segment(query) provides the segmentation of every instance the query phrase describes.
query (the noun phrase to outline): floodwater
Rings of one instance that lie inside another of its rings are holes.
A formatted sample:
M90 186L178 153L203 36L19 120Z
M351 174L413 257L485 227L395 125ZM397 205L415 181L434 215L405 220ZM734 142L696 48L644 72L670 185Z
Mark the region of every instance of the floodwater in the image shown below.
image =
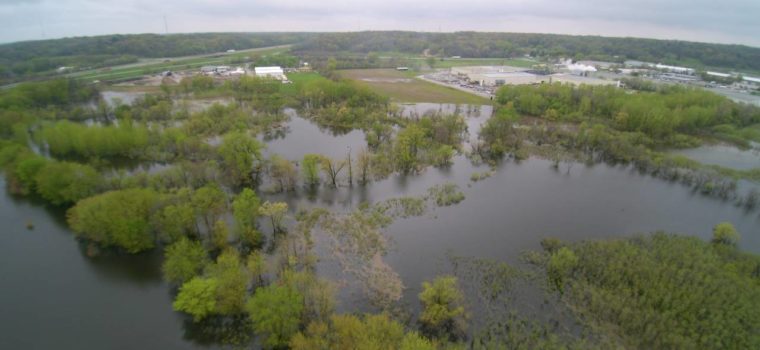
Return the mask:
M287 110L290 120L284 128L269 133L258 138L266 144L265 155L278 154L284 158L293 161L301 161L304 155L314 153L321 154L336 159L343 159L347 157L349 150L353 153L360 151L366 144L364 132L360 130L352 130L346 133L334 132L326 128L322 128L299 116L292 110Z
M101 95L104 101L111 107L116 107L121 104L126 105L130 105L136 100L146 94L143 92L117 91L102 91Z
M760 168L760 145L754 143L752 149L744 150L728 145L719 145L707 145L689 149L675 151L674 153L683 155L687 157L705 164L717 165L730 168L744 170L756 168Z
M307 194L304 190L266 197L271 200L286 200L292 209L321 206L340 211L352 210L362 202L374 202L401 196L423 195L429 187L447 182L457 183L467 198L457 205L435 209L425 216L397 220L386 229L395 246L385 259L400 275L406 287L403 302L415 309L421 282L447 271L446 255L492 258L515 263L521 251L538 248L541 238L555 237L570 241L628 235L662 230L708 238L714 225L723 221L731 221L742 235L740 247L753 252L760 253L760 217L757 212L746 212L730 203L700 195L684 186L643 175L627 167L602 165L562 164L557 171L546 160L531 159L518 163L506 162L499 166L492 177L475 183L470 182L470 174L489 170L474 166L463 156L457 156L449 168L429 168L421 174L412 176L395 175L367 186L344 184L336 190L323 185L316 193ZM0 182L0 216L5 227L0 233L0 326L0 349L36 349L59 348L94 349L128 349L143 348L182 349L200 347L191 331L185 330L185 318L171 310L171 290L160 278L160 254L89 257L64 224L62 213L25 200L14 199L5 192L4 182ZM336 158L344 155L349 146L354 152L364 146L363 133L353 132L337 137L301 118L292 118L284 138L267 139L268 152L280 153L288 159L298 160L306 153L322 153ZM471 130L484 120L482 109L468 119ZM356 304L343 300L341 310L352 310ZM329 257L325 257L320 269L330 265ZM25 228L26 219L34 224L34 230Z
M22 199L16 199L7 194L4 178L0 180L0 221L4 224L0 234L0 322L0 349L191 349L194 344L184 339L183 316L172 312L169 288L161 279L159 252L132 256L103 256L96 258L88 258L83 247L74 238L64 222L62 210L49 210L37 203ZM35 225L32 230L26 228L27 221Z

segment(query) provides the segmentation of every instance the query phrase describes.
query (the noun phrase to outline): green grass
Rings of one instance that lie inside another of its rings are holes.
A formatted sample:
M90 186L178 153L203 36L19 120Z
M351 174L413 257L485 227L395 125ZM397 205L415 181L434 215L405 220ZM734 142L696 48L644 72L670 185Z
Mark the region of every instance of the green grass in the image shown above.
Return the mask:
M377 93L388 97L397 102L408 103L420 102L464 104L489 104L489 100L480 96L452 88L435 84L415 78L416 73L407 71L397 71L393 69L356 69L338 71L341 77L353 80L367 86Z
M529 68L539 63L535 61L523 59L504 59L482 58L464 58L460 59L451 59L437 60L433 68L447 68L463 66L473 66L496 65L502 65Z
M327 79L315 72L300 72L298 73L290 73L286 74L289 80L293 82L292 84L284 84L281 89L282 92L287 95L294 96L297 92L299 86L307 83L313 81Z

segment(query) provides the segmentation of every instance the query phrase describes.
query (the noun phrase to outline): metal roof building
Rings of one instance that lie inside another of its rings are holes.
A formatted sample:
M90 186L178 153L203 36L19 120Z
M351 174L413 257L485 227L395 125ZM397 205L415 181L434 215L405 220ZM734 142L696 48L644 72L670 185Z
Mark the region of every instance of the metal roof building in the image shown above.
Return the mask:
M278 66L269 66L265 67L255 67L254 70L255 76L260 77L265 77L274 78L279 80L286 81L287 79L282 68Z

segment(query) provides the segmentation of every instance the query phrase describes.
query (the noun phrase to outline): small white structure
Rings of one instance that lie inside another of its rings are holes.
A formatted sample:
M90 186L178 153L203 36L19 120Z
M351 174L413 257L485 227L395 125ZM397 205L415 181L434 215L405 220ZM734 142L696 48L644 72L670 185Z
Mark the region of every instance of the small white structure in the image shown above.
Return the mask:
M671 72L683 74L690 74L690 75L695 73L695 70L691 68L675 66L666 65L660 64L655 64L654 68Z
M246 71L241 67L236 67L235 69L228 72L228 75L233 76L241 76L246 74Z
M255 67L254 70L255 76L259 77L272 78L283 81L287 81L288 80L284 73L283 69L278 66L271 66L267 67Z
M407 67L397 67L396 70L399 71L407 71L410 69Z
M234 49L230 49L225 52L229 53L233 53L237 51Z
M566 68L572 73L577 75L586 76L591 72L595 72L597 71L596 67L578 62L576 63L572 63L572 60L567 60L565 63Z

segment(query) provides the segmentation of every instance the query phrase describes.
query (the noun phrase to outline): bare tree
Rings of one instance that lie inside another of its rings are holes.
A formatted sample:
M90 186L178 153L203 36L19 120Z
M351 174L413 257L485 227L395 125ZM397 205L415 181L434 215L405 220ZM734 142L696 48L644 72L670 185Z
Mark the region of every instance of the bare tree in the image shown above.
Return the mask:
M343 161L336 161L326 156L321 158L321 163L323 171L327 174L330 179L333 186L337 188L337 178L339 174L345 166L347 164Z

